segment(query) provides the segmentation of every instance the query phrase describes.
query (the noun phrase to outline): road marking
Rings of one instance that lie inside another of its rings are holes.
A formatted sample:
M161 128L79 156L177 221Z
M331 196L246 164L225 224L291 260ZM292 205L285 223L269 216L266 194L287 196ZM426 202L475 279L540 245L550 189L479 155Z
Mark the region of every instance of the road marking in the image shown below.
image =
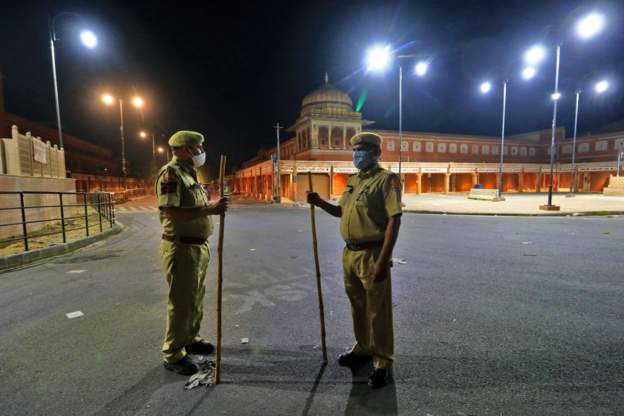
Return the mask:
M72 319L84 316L84 314L80 311L76 311L68 313L65 314L68 319Z
M66 272L69 274L78 274L86 272L86 270L82 269L73 269Z

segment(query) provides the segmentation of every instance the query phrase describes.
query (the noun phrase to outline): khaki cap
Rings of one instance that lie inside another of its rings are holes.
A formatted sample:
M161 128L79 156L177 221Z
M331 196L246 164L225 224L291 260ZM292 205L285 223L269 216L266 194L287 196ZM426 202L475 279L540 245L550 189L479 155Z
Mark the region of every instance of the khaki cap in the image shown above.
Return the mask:
M204 136L200 133L192 131L179 131L173 134L168 141L169 147L192 147L201 145L204 141Z

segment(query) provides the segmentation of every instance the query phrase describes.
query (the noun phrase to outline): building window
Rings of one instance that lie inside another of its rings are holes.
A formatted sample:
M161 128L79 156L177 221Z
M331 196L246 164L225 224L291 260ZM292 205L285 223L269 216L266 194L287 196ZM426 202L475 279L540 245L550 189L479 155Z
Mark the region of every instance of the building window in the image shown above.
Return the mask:
M503 151L503 153L505 156L509 154L509 148L508 146L504 146Z
M489 146L485 145L482 145L481 148L481 153L484 155L488 155L490 153L490 149Z
M468 145L466 144L461 144L460 147L460 153L465 154L469 153L468 152Z
M511 152L512 156L517 156L518 154L518 147L514 146L511 148Z
M394 151L395 148L394 141L388 141L387 146L387 150L390 151Z
M416 141L414 142L413 143L413 151L416 152L421 152L421 142L417 141Z
M530 148L529 149L529 156L533 157L536 156L536 148L532 147Z
M457 153L457 144L453 143L449 144L449 153Z
M404 152L409 150L409 143L407 141L403 141L401 144L401 150L404 151Z
M427 142L426 145L426 152L432 153L434 150L434 144L431 142Z
M572 153L572 145L570 144L564 144L562 148L562 154L568 154Z
M527 157L527 148L523 146L523 147L520 148L520 155L525 157L526 155Z
M474 154L478 154L479 152L479 145L473 144L471 148L471 153Z
M491 148L493 156L494 155L500 154L499 153L499 147L497 145L493 145Z
M437 147L437 152L440 153L446 153L446 144L444 143L439 143Z
M624 151L624 139L616 139L614 143L614 147L616 151L619 150Z
M580 143L578 147L578 152L581 153L585 153L589 152L589 143Z
M608 141L599 141L595 143L595 151L604 151L608 150Z

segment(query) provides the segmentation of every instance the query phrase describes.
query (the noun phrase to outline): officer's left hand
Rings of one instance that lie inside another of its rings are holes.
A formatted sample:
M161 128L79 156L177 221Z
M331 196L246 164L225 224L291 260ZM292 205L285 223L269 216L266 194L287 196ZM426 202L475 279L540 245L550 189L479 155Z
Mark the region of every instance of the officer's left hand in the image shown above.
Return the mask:
M389 268L387 264L385 265L380 265L379 263L375 263L373 273L373 281L377 283L382 282L388 277L388 272Z

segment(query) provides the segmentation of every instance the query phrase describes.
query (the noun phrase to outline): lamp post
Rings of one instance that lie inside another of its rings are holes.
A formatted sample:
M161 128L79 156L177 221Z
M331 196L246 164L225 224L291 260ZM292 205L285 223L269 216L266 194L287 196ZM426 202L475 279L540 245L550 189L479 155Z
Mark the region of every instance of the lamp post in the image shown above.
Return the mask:
M50 46L52 70L56 112L58 135L60 148L64 148L60 108L56 63L55 48L55 44L59 39L56 30L56 22L59 17L67 15L79 16L73 13L63 12L51 18L49 22L49 28ZM92 49L97 46L97 38L93 32L86 30L80 31L80 37L81 41L85 47Z
M391 51L390 46L377 46L370 49L367 54L366 61L367 71L376 72L384 72L391 62ZM399 102L399 140L398 163L398 173L403 191L405 186L402 174L403 130L402 122L403 120L403 70L403 65L399 64L399 92L398 96ZM425 76L428 70L429 65L427 61L418 61L414 68L414 73L419 77ZM398 55L397 58L401 60L415 58L418 56L410 53L410 55Z
M117 100L119 105L120 125L120 138L121 142L122 162L122 172L124 179L124 185L125 183L125 179L127 176L127 164L125 150L124 120L123 111L124 106L122 98L118 97ZM105 105L109 106L114 105L115 97L110 94L105 94L100 98ZM137 108L141 108L144 103L140 97L136 96L132 100L132 104Z
M503 190L503 172L505 141L506 115L507 92L509 79L503 79L502 98L502 110L501 133L500 158L498 172L498 183L497 196L498 200L505 200L502 196ZM533 78L536 72L534 67L528 66L522 70L522 78L525 80L529 80ZM480 86L480 92L483 94L488 94L492 88L491 82L485 81Z
M277 179L276 184L277 190L275 198L276 203L281 203L281 160L280 137L280 129L283 128L278 122L274 127L276 130L276 149Z
M558 102L561 97L559 89L560 55L561 57L561 42L556 47L555 77L554 90L551 96L553 103L553 117L551 129L550 164L550 171L549 186L547 204L539 207L540 209L558 211L560 207L552 204L553 179L554 173L554 164L556 148L556 131L557 109ZM584 40L588 40L598 34L604 28L605 20L603 15L593 11L577 21L576 28L576 33L578 37Z
M154 132L152 132L151 135L152 153L154 165L155 165L156 161L156 156L155 137ZM138 136L144 139L148 137L148 133L144 131L140 131Z
M618 149L617 168L617 174L618 178L620 176L621 164L622 157L624 156L624 142L620 142L620 149Z
M576 179L577 175L576 162L575 154L576 156L576 148L577 132L579 112L579 106L580 96L582 91L580 89L576 91L575 102L575 107L574 128L573 133L572 156L572 176L571 180L570 193L565 196L570 197L574 197L576 190ZM595 84L594 89L596 94L601 94L608 90L610 84L605 80L601 80Z

